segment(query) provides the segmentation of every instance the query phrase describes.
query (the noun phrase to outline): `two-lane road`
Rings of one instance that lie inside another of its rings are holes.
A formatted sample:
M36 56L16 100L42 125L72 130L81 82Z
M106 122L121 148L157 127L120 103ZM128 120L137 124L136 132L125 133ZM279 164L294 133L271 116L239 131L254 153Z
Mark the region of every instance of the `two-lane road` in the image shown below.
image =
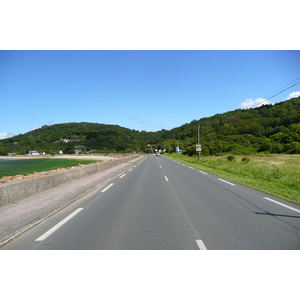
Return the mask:
M300 208L295 205L256 191L164 157L146 156L143 160L100 189L79 200L6 246L2 249L150 249L201 249L300 249Z

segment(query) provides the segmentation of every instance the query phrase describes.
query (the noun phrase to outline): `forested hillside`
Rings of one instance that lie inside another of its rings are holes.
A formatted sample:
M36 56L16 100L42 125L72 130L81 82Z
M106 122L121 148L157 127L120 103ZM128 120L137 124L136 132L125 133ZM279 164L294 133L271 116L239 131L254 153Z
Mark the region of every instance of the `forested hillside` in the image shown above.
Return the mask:
M178 140L180 148L188 154L194 154L197 141L198 124L200 124L200 137L202 148L202 154L207 155L213 155L230 152L238 154L247 154L260 152L281 153L300 153L300 97L273 105L265 105L258 108L243 110L240 109L206 118L200 119L173 129L169 132L168 137L163 146L167 146L168 142L174 145L174 140Z
M145 143L139 137L139 132L115 125L109 125L94 123L80 122L82 123L67 123L51 125L52 126L45 125L40 128L27 133L18 135L8 139L0 140L0 154L5 155L9 152L19 154L26 154L30 151L34 150L39 152L54 153L61 150L64 153L74 153L74 149L81 149L85 151L95 150L100 151L132 151L134 148L138 150L143 149Z
M163 130L156 132L149 132L132 130L116 125L109 125L94 123L67 123L48 126L46 125L41 128L0 141L0 154L5 156L9 153L26 154L32 150L40 152L52 153L61 150L65 153L74 153L75 148L87 151L93 150L102 151L120 151L124 152L139 151L151 152L154 148L174 152L177 144L183 152L191 155L195 153L195 146L197 142L198 124L200 124L200 137L203 155L214 155L223 153L246 154L261 152L274 153L300 153L300 97L273 105L266 105L258 108L243 110L237 110L193 121L171 130Z

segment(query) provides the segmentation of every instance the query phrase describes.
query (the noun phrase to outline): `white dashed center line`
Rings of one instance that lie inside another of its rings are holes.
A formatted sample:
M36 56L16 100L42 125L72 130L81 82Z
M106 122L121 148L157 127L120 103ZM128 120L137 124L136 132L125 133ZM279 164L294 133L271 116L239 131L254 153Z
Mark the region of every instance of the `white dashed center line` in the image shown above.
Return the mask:
M207 250L207 249L202 240L196 240L196 242L200 250Z

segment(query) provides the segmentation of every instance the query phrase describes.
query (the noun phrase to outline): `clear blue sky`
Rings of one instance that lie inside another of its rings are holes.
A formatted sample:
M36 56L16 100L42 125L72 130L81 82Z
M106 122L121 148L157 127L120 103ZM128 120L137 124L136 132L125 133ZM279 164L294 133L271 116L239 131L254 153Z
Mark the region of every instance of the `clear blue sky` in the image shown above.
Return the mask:
M116 124L130 129L152 131L174 128L194 120L237 109L247 100L247 104L275 93L296 79L300 80L300 51L208 51L204 50L196 51L37 51L6 51L0 51L0 101L1 105L0 124L0 137L2 138L27 132L44 125L72 122L92 122L108 124ZM291 93L300 91L300 83L271 99L271 103L285 101Z

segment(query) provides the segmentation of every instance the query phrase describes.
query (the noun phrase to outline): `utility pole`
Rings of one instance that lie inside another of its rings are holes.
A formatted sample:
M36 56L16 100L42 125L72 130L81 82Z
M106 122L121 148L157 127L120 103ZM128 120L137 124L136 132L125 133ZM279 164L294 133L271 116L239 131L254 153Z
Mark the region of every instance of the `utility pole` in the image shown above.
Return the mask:
M200 153L201 149L200 140L200 124L198 124L198 144L196 144L196 152L198 152L198 160L200 160Z
M200 124L198 124L198 145L200 145ZM200 160L200 151L198 151L198 160Z

